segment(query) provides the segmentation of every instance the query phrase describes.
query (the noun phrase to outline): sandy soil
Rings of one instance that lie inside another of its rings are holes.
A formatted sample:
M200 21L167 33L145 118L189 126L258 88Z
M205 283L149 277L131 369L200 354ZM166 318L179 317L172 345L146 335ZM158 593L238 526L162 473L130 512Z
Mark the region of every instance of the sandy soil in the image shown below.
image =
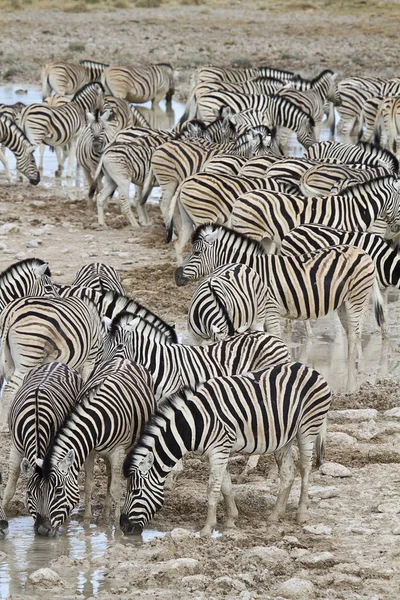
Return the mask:
M313 472L310 525L324 524L320 533L297 526L294 519L299 487L296 481L286 520L278 526L268 526L266 519L271 509L277 489L277 474L271 457L263 457L248 483L235 487L240 512L239 529L212 540L196 539L187 532L198 531L205 516L207 465L200 457L192 456L186 460L185 469L153 524L161 530L186 529L140 547L115 544L103 559L87 560L87 564L61 556L51 566L65 579L84 568L106 565L106 585L97 597L185 599L322 598L381 600L399 597L398 538L393 533L400 525L398 502L399 420L384 415L384 411L400 405L397 381L388 379L374 386L367 384L356 394L334 397L334 409L373 408L380 411L362 420L332 418L326 459L349 467L351 476L338 478ZM361 74L388 76L396 75L398 23L394 12L378 4L368 10L360 3L342 13L329 5L301 3L301 7L260 3L244 4L215 8L208 6L66 14L61 11L26 12L0 15L2 78L7 82L38 83L41 64L55 56L74 59L91 58L116 62L170 62L181 68L177 96L185 98L192 67L211 62L230 65L241 59L256 64L269 64L310 74L330 66L342 75ZM57 186L33 188L24 183L8 187L0 175L1 196L0 222L16 225L8 235L0 236L0 270L19 259L32 255L49 260L55 280L70 283L77 268L90 261L105 261L118 269L128 293L182 330L185 326L187 306L195 285L177 290L173 281L174 251L164 244L164 232L157 207L151 207L152 228L132 231L120 215L118 205L110 204L106 230L98 230L95 212L86 207L84 191ZM71 598L75 591L62 584L52 593L30 586L25 597ZM96 470L98 480L94 500L94 513L98 517L105 492L104 468L100 463ZM0 435L0 468L7 477L8 436ZM24 515L23 489L21 484L9 515ZM245 463L243 457L232 462L233 481ZM302 579L292 585L284 583L293 578Z

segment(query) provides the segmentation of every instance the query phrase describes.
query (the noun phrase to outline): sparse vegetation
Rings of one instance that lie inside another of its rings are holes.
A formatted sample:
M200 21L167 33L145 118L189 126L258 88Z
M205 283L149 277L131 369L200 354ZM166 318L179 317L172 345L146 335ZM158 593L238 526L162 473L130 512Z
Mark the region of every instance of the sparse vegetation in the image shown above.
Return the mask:
M84 43L76 42L70 42L68 48L71 52L81 52L85 51L86 46Z

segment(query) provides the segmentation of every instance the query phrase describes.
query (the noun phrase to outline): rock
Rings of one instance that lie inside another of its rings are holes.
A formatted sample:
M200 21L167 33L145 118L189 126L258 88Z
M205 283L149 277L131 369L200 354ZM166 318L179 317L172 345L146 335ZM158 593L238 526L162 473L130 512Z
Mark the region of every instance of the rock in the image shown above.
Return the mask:
M336 497L339 495L339 489L334 486L327 486L325 487L320 486L316 487L311 487L309 490L309 494L312 499L319 498L324 499Z
M304 532L312 535L321 536L330 536L332 533L332 528L323 524L318 524L316 525L312 525L304 526L303 529Z
M297 537L289 535L283 537L282 542L283 542L287 545L291 546L292 547L301 547L302 545L300 541L299 541Z
M353 533L363 535L371 535L375 533L375 529L367 528L354 526L350 528L350 531Z
M200 568L200 564L199 560L191 558L178 558L166 562L162 567L162 571L173 577L181 577L185 575L192 575L197 574Z
M376 418L379 412L375 409L345 409L347 410L333 411L329 411L328 416L329 420L333 422L340 422L349 421L358 422L371 420Z
M342 446L340 445L349 446L354 446L357 442L356 438L343 432L328 432L327 439L329 444L333 444L336 446Z
M0 242L0 251L5 251L7 248L6 244L2 242Z
M178 541L183 539L187 539L195 536L194 535L194 534L188 530L183 528L174 528L170 533L171 538L175 541Z
M35 571L29 576L28 581L31 585L34 585L46 588L65 587L65 583L58 574L53 570L49 568L42 568Z
M400 525L396 526L392 531L392 534L396 535L400 535Z
M284 596L291 599L308 600L314 595L314 586L312 582L307 580L296 577L294 577L282 583L277 587L277 591Z
M46 202L39 200L35 200L29 203L29 204L35 207L40 208L44 208L46 206Z
M334 477L351 477L352 475L350 470L345 466L338 463L330 462L326 462L322 464L319 470L321 474Z
M30 240L25 244L27 248L37 248L41 243L42 245L42 240L32 239L34 240Z
M289 553L291 558L296 560L310 554L309 550L308 550L304 548L293 548Z
M241 563L247 566L253 565L260 569L260 567L264 567L273 571L277 570L283 572L288 568L292 566L292 563L288 552L275 546L258 546L242 551Z
M0 226L0 235L7 235L12 232L16 233L18 232L20 228L17 224L13 223L6 223Z
M331 552L323 552L319 554L308 554L297 558L296 562L304 566L309 568L316 567L320 568L324 566L325 567L331 567L338 562L337 561L334 556Z
M394 418L399 418L400 420L400 407L395 407L393 408L388 410L383 413L385 417Z
M369 441L374 438L378 436L381 432L379 427L374 420L369 420L371 421L364 422L359 426L357 428L354 432L355 437L360 441Z
M186 576L181 579L181 583L184 587L188 587L191 590L205 590L207 586L208 586L210 582L210 578L205 575L199 574L193 575Z
M377 510L381 513L398 514L400 511L400 506L398 503L390 502L386 502L378 505Z
M26 258L26 253L24 252L20 252L16 254L15 253L14 258L18 260L18 261L23 260Z
M244 583L237 579L232 578L228 576L222 576L215 579L213 583L223 590L229 591L233 589L239 591L246 591L246 587Z

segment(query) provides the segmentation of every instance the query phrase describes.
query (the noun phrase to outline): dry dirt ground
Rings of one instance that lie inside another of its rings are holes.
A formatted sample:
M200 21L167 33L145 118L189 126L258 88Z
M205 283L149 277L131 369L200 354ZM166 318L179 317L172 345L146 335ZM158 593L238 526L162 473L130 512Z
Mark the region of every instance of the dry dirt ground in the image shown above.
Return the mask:
M197 455L187 459L184 471L153 524L160 530L186 529L140 547L114 544L103 559L81 561L61 556L51 566L65 582L81 570L106 566L106 585L97 598L147 598L208 600L224 598L248 600L285 598L363 600L386 600L400 598L398 570L400 521L399 487L400 433L399 413L385 415L385 411L400 405L397 381L388 379L374 386L366 385L357 394L334 398L333 408L375 409L379 412L331 416L326 459L349 468L346 478L314 472L311 481L310 530L295 525L295 506L300 488L296 480L285 522L269 527L267 520L277 489L277 475L271 457L263 457L248 483L235 487L240 514L237 530L208 541L192 537L188 532L198 531L205 517L207 466ZM1 72L4 82L38 83L41 64L57 55L74 59L91 58L116 62L169 62L181 67L177 95L184 99L193 67L210 62L221 64L267 64L311 74L330 66L342 75L361 74L392 76L398 73L398 15L396 3L335 2L241 3L225 6L173 7L82 13L57 11L2 13L0 17ZM8 222L12 226L6 235L0 236L0 270L19 259L33 255L49 260L55 280L70 283L77 268L90 261L105 261L119 270L127 292L183 331L188 303L195 286L177 289L173 281L174 251L164 244L164 232L157 207L151 207L152 227L133 231L120 215L118 204L109 206L108 229L98 230L94 211L86 207L84 190L57 186L33 188L24 183L9 187L0 174L0 226ZM53 592L28 586L24 598L74 598L74 590L60 582ZM105 492L104 468L99 464L93 511L98 517ZM0 467L6 479L9 439L3 433L0 438ZM25 514L21 484L9 515ZM231 463L234 482L245 461L241 458ZM221 531L223 512L219 514Z

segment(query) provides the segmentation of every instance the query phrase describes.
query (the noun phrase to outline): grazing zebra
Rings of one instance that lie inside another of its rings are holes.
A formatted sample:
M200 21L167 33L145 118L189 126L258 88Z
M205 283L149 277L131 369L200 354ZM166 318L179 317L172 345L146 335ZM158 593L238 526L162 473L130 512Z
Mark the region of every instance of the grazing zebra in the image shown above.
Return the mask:
M125 291L121 283L120 278L116 270L109 265L102 263L92 263L84 266L78 270L72 283L72 286L81 287L90 287L102 293L105 292L117 292L118 294L125 295Z
M75 159L77 137L81 129L86 126L86 111L94 111L104 92L104 87L100 83L96 82L87 84L78 90L70 102L60 107L52 107L42 104L32 104L22 111L20 121L21 127L30 141L35 147L42 142L55 148L58 153L58 169L55 176L61 175L64 162L64 157L59 153L60 147L70 144L68 167L67 177L72 177L72 169Z
M153 109L164 96L168 105L170 104L174 93L174 79L172 66L168 64L160 63L146 67L133 67L118 65L112 65L103 71L101 81L108 93L118 98L122 98L135 103L144 103L151 100Z
M354 163L366 164L373 166L385 166L393 173L398 173L399 165L397 158L389 151L365 142L358 142L357 145L331 141L323 141L315 144L308 148L302 158L318 160L334 159L339 162L347 164Z
M310 168L302 174L299 182L301 191L306 196L324 196L341 193L341 191L349 186L354 185L392 174L386 167L371 167L363 165L345 165L341 164L335 165L325 163L323 164L318 164Z
M102 72L109 65L92 61L82 61L78 64L72 63L62 60L49 62L43 67L41 75L42 87L42 100L51 95L52 91L61 95L73 95L83 86L88 83L98 80Z
M278 337L262 332L246 333L205 346L190 346L176 343L172 344L168 343L162 333L144 320L122 313L112 322L110 331L105 338L104 358L112 357L116 349L122 348L128 358L140 364L149 371L153 378L156 398L159 399L173 394L185 386L192 386L216 376L252 371L270 365L290 360L288 348Z
M400 135L400 96L385 97L380 104L374 127L374 140L376 144L380 143L382 136L382 129L385 129L387 136L387 145L389 150L395 154L397 153L397 140Z
M208 456L210 464L207 518L200 535L211 535L216 523L216 514L220 493L224 496L227 512L226 527L233 527L238 514L227 467L230 454L235 451L251 454L274 453L280 476L279 492L274 509L269 517L269 521L279 521L284 515L295 473L292 452L293 439L297 439L300 455L300 468L302 481L297 520L301 524L307 519L308 487L314 443L319 463L323 454L325 419L330 406L331 392L323 377L308 366L293 362L250 373L227 377L217 377L192 390L188 389L164 401L155 413L141 438L125 459L123 470L128 479L127 492L120 520L121 529L125 534L140 533L164 503L164 485L166 477L177 462L190 450Z
M57 433L43 461L37 464L35 475L30 481L28 503L31 514L35 515L35 528L39 534L53 537L79 500L78 474L85 462L86 477L85 486L85 518L91 518L91 498L94 485L93 473L95 452L105 457L110 466L109 470L110 476L104 510L105 517L109 517L112 501L115 503L115 516L119 521L120 509L120 477L122 465L126 451L139 437L156 406L150 376L141 366L121 357L117 357L112 360L101 364L82 388L72 411Z
M37 168L33 154L35 146L31 144L29 140L21 129L13 122L5 116L0 115L0 145L8 148L14 155L16 159L16 164L17 172L21 173L26 176L31 185L37 185L40 181L40 174ZM5 156L0 148L0 160L4 165L7 178L11 181L12 179Z
M66 298L54 297L26 297L15 300L6 306L0 317L0 377L5 377L7 384L3 391L1 414L2 423L6 422L9 406L25 375L34 367L51 361L64 362L81 373L85 381L101 358L103 349L100 318L93 304L86 298L70 297Z
M232 263L219 268L201 282L193 296L189 307L188 320L188 330L198 339L218 341L236 333L242 333L246 331L264 331L264 325L266 314L266 289L265 285L256 271L242 264Z
M343 189L339 195L305 198L273 191L258 190L247 193L237 199L232 210L231 225L233 229L258 241L264 240L267 250L273 241L279 248L284 236L296 226L308 223L317 223L335 228L350 231L357 230L366 231L379 216L389 225L392 231L397 232L400 226L400 181L394 177L387 175Z
M8 524L7 518L3 509L2 506L1 502L0 503L0 540L5 538L8 534L9 527ZM0 487L2 484L2 474L0 471ZM1 496L1 489L0 491L0 502L2 499Z
M31 295L39 291L36 285L43 285L47 284L47 277L51 277L51 273L47 263L40 259L30 258L12 264L0 274L0 314L6 305L19 298Z
M295 81L293 80L276 92L276 96L285 98L307 113L313 118L315 125L315 136L317 140L319 139L322 120L324 113L324 106L327 100L337 107L341 105L341 98L337 88L336 79L337 75L330 70L324 70L318 76L308 83L309 89L303 91L292 87Z
M222 226L209 225L199 227L194 234L192 251L175 273L176 285L186 285L189 281L209 274L222 265L233 262L242 263L255 270L267 287L266 312L266 323L267 331L280 336L279 316L295 319L308 319L323 316L337 309L344 328L348 335L349 387L353 388L355 384L355 352L357 347L360 355L360 345L362 325L371 292L373 296L376 318L379 325L383 324L382 298L376 284L374 263L368 254L361 249L350 246L338 246L299 256L293 257L266 255L262 246L253 240Z
M31 370L25 378L12 403L9 415L9 426L11 437L11 448L8 473L8 479L3 499L3 508L7 508L15 493L17 483L20 472L29 479L34 477L37 459L43 460L54 437L75 404L82 384L81 376L66 364L58 362L51 362Z

